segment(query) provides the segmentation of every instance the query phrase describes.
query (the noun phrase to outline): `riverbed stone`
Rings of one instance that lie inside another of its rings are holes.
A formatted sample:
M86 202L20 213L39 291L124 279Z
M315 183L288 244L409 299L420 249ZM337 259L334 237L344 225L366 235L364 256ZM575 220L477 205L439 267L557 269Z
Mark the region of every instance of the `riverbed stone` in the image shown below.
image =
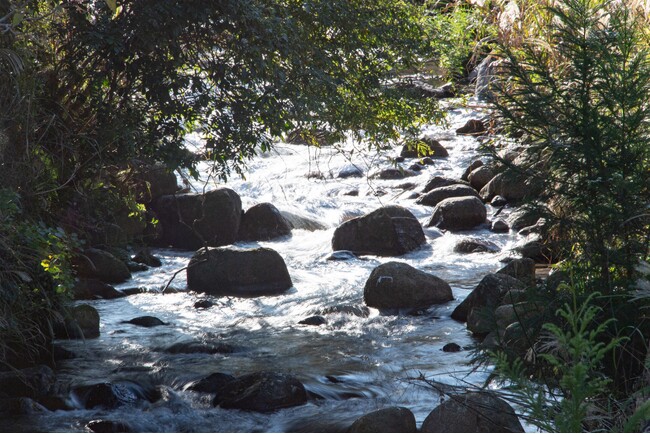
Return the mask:
M417 173L411 170L400 168L386 168L388 169L383 169L378 172L371 177L375 179L390 180L403 179L409 177L415 176Z
M472 392L460 395L453 395L429 414L422 425L421 432L475 432L492 433L515 432L524 432L516 414L509 404L491 392Z
M327 307L321 310L320 315L339 314L350 315L365 318L369 317L370 311L367 306L359 305L336 305Z
M193 194L193 193L163 196L153 203L153 208L162 228L161 239L157 241L163 245L169 245L181 249L196 250L205 245L212 246L222 246L231 244L236 241L241 220L242 208L241 200L238 194L229 188L220 188L203 194Z
M501 250L496 244L490 241L472 237L468 237L461 240L454 246L454 252L459 253L497 253Z
M529 258L522 258L520 259L514 259L498 271L497 274L501 274L511 276L529 285L533 285L535 282L535 261Z
M55 337L59 339L88 339L98 337L100 333L99 327L100 319L98 311L92 306L85 304L80 304L71 309L68 317L63 322L55 324L53 328Z
M453 197L445 199L438 203L434 209L432 216L426 226L435 226L439 228L454 231L471 229L485 222L487 216L487 212L485 206L480 199L474 196L466 196L462 197Z
M463 322L467 321L471 311L475 309L481 309L487 307L494 309L498 306L507 292L513 289L525 289L525 284L519 280L511 276L503 274L487 274L480 282L472 292L456 307L450 316L455 320Z
M496 195L502 196L509 202L518 202L525 198L531 197L535 195L536 191L531 184L520 174L509 172L502 172L493 177L480 191L481 198L485 201L490 201Z
M360 417L350 426L347 432L352 433L413 433L417 432L416 420L414 415L409 409L402 407L391 407L383 409L377 410Z
M461 180L468 182L468 178L470 173L476 169L484 165L483 161L479 159L480 160L475 160L467 167L465 171L461 177Z
M486 184L492 180L495 175L494 171L491 167L484 165L474 170L469 174L468 179L472 187L478 191L480 191Z
M187 270L187 283L190 290L207 293L213 295L223 295L245 297L253 297L265 295L275 295L283 293L293 285L284 260L276 251L269 248L241 248L232 246L203 249L196 252L190 260Z
M423 193L426 193L436 188L442 187L459 184L464 184L469 186L469 183L461 180L446 177L438 176L434 176L428 181L423 190Z
M461 346L456 343L452 343L454 342L446 344L445 344L442 349L443 352L453 352L451 353L459 352L462 350Z
M186 388L186 390L191 390L196 392L209 393L213 393L218 394L227 384L236 379L233 375L217 372L190 384Z
M510 227L514 230L518 231L524 228L529 226L534 225L539 221L539 217L538 213L532 210L526 209L520 209L515 211L508 217L507 221Z
M370 254L382 256L396 256L404 254L416 249L425 243L425 238L423 230L419 222L408 209L399 206L389 205L374 211L361 217L354 218L343 223L334 232L332 243L333 251L342 250L348 250L358 254Z
M167 325L169 324L164 322L158 318L153 316L141 316L123 322L143 327L147 327L147 328Z
M136 253L132 259L132 261L137 263L146 265L150 267L154 267L154 268L162 266L162 261L157 257L152 254L147 248L143 248Z
M423 137L418 141L414 141L403 146L399 156L407 158L418 158L422 157L439 158L444 158L449 156L448 152L438 140L430 137Z
M139 431L128 424L128 423L121 421L99 419L97 420L93 420L88 422L85 427L91 432L100 433L128 433L137 432Z
M316 220L311 218L286 211L279 211L282 215L290 224L292 229L300 229L309 231L313 232L314 231L327 229L326 225Z
M422 196L415 202L421 205L434 207L443 200L452 197L458 197L473 196L478 198L479 196L475 189L469 186L462 184L456 184L452 185L435 188Z
M229 354L235 352L235 348L232 345L220 343L213 344L193 341L187 342L179 342L165 348L158 348L154 350L165 352L171 354Z
M154 402L160 399L161 396L158 390L150 386L144 386L132 381L120 381L112 383L107 382L81 386L73 388L73 393L81 404L87 409L101 408L106 409L114 409L124 405L133 405L139 402Z
M490 229L492 232L497 233L505 233L509 232L510 228L506 222L501 219L492 222Z
M456 130L456 134L461 135L480 135L486 133L487 131L485 124L479 119L470 119L461 127Z
M354 177L361 177L365 174L362 169L356 165L352 164L347 165L342 167L339 171L337 177L342 179Z
M124 297L127 295L120 291L119 291L109 284L96 279L91 279L82 278L77 279L72 289L72 293L75 300L113 299Z
M121 283L132 277L126 264L108 251L95 248L87 248L77 259L77 276L85 278L95 278L107 283Z
M426 308L435 304L441 304L453 300L452 290L448 283L438 277L418 270L405 263L399 262L389 262L381 265L373 270L364 287L364 300L368 306L380 309L407 308Z
M314 315L316 316L311 316L304 319L298 322L298 324L303 325L315 326L319 326L327 324L327 319L320 315Z
M265 241L291 234L291 224L272 203L260 203L250 208L242 215L241 222L239 229L238 239L244 241Z
M302 383L292 375L281 373L263 371L241 376L227 383L220 391L213 401L213 405L225 408L246 410L260 412L271 412L283 408L298 406L307 403L307 393Z

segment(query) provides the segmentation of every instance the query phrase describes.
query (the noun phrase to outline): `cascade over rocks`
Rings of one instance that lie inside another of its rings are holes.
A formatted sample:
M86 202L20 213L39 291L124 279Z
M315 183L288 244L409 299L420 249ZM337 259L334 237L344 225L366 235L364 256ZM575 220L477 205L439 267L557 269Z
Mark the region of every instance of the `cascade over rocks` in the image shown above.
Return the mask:
M162 228L162 233L159 242L163 245L170 245L176 248L194 250L198 249L206 244L210 246L221 246L231 244L236 241L241 220L242 208L241 200L238 194L229 188L221 188L201 194L187 194L162 196L152 205Z
M287 374L264 371L245 375L228 382L221 387L213 402L214 406L225 408L237 409L261 412L270 412L279 409L301 405L307 402L307 393L302 383L296 378Z
M399 262L388 262L377 267L373 270L364 287L364 300L368 306L380 309L405 308L426 308L432 305L444 303L453 300L452 290L448 283L436 276L420 271L405 263Z
M425 420L421 428L421 432L471 432L492 433L515 432L524 432L516 414L508 403L491 392L473 392L460 395L453 395L446 401L432 411Z
M485 222L487 215L486 208L479 198L474 196L466 196L464 197L453 197L445 199L439 202L434 209L432 216L426 226L435 226L441 229L454 230L466 230L471 229Z
M399 206L392 205L383 207L363 216L351 219L340 225L334 232L332 243L332 250L348 250L358 254L372 254L382 256L398 256L419 248L425 241L424 232L419 222L408 209Z
M464 184L456 184L452 185L440 187L433 189L419 198L416 202L417 203L422 205L434 207L443 200L452 197L456 197L473 196L478 198L479 196L475 189Z
M77 259L77 275L80 277L91 278L95 278L108 283L121 283L131 278L131 275L126 264L109 252L95 248L87 248Z
M190 290L216 295L225 295L243 297L251 297L280 294L293 286L285 263L281 256L274 250L267 248L260 248L246 249L232 246L204 249L197 251L190 260L187 270L187 283Z
M247 241L265 241L291 234L291 224L272 203L260 203L250 208L242 215L241 222L239 229L238 240Z
M352 433L413 433L417 432L416 420L414 415L409 409L402 407L391 407L383 409L377 410L360 417L350 426L347 432Z

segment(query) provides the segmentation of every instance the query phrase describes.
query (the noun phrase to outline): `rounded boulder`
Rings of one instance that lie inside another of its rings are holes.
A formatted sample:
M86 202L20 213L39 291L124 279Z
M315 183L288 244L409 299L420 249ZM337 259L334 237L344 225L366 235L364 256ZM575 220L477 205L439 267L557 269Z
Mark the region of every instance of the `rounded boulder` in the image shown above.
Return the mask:
M237 409L261 412L270 412L279 409L301 405L307 402L307 393L302 383L296 377L286 374L271 372L258 372L242 376L226 383L219 391L213 402L214 406L225 408Z
M427 225L449 230L468 230L485 222L487 215L486 208L480 199L474 196L466 196L462 197L453 197L445 199L438 203L434 209L432 216Z
M380 309L405 308L425 308L435 304L440 304L453 300L452 290L448 283L438 277L418 270L405 263L397 262L389 262L379 266L373 270L364 287L364 300L368 306Z
M419 222L411 212L405 208L398 206L386 206L360 217L354 218L343 223L335 230L332 241L332 247L333 251L348 250L356 254L372 254L382 256L396 256L404 254L416 249L426 242L423 230Z
M436 207L442 200L453 197L463 197L470 196L479 197L475 189L464 184L457 184L435 188L422 196L415 202L422 205Z
M416 422L414 414L408 409L403 407L391 407L372 412L358 418L350 427L347 432L354 433L413 433L417 432Z
M291 234L291 224L272 203L261 203L252 207L245 212L242 217L239 229L238 239L245 241L265 241Z
M224 295L244 297L252 297L266 295L274 295L282 293L293 286L292 282L285 263L281 256L274 250L267 248L261 248L247 249L235 247L218 247L220 248L201 249L195 253L189 263L187 270L187 283L190 290L216 295Z

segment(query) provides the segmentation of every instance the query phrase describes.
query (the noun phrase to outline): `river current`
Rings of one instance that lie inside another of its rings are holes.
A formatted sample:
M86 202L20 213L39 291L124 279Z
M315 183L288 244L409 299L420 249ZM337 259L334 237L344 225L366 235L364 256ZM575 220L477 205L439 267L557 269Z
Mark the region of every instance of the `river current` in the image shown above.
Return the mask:
M413 197L433 175L459 178L467 166L481 155L477 138L455 135L455 129L485 113L451 107L446 126L427 126L422 133L435 137L449 150L449 158L437 160L414 177L397 180L371 179L374 170L390 167L399 149L365 151L351 144L321 148L277 143L273 150L251 161L246 179L234 179L223 185L209 179L207 165L202 165L203 180L192 181L192 188L199 191L226 186L240 194L244 209L261 202L272 202L278 209L320 221L326 229L311 231L294 229L291 236L267 242L237 244L243 246L261 245L277 250L286 262L294 287L283 295L250 299L215 298L186 291L185 271L177 274L170 286L179 290L169 294L159 293L177 271L187 265L192 253L161 248L151 251L162 260L164 266L133 274L132 279L116 288L144 287L147 292L119 299L90 301L100 314L100 338L83 341L61 341L62 345L80 357L62 362L57 372L61 389L78 385L129 379L157 386L164 392L162 400L135 408L126 406L113 410L80 410L48 412L16 421L15 430L60 432L85 431L85 424L94 419L122 420L141 432L252 432L331 431L344 430L360 415L389 406L405 406L415 413L418 426L442 398L436 391L414 377L421 376L451 385L480 385L487 379L486 371L472 371L469 347L475 343L464 325L449 318L453 310L487 273L496 272L519 238L514 232L496 235L483 226L471 231L452 233L425 228L426 245L418 250L396 258L368 256L342 261L330 261L332 232L343 220L369 212L389 203L407 207L425 225L433 208L417 205ZM190 383L217 371L237 376L261 370L288 372L298 377L309 391L321 397L301 406L264 414L211 407L211 395L185 390ZM371 308L367 316L354 315L364 307L363 288L370 273L379 263L400 260L449 282L456 300L413 315L388 315ZM186 341L233 345L237 350L229 354L169 354L159 350ZM457 254L452 250L457 241L469 235L488 240L502 248L500 253ZM170 325L147 329L122 322L142 315L154 315ZM339 171L352 163L365 172L362 178L338 178ZM328 322L320 326L299 325L300 320L333 309L325 316ZM442 347L453 341L464 349L456 353L443 352ZM195 309L196 300L209 299L215 304L207 309ZM198 139L188 138L188 146L198 145ZM487 204L489 218L497 211Z

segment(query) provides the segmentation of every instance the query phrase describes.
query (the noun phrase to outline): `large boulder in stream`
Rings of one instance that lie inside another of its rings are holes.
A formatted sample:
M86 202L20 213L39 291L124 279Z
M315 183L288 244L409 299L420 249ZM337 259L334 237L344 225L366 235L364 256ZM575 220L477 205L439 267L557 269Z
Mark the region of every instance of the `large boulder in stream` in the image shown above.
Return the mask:
M411 158L429 157L438 158L444 158L449 156L448 152L440 142L430 137L424 137L418 141L414 141L404 145L400 153L400 157Z
M204 249L200 249L192 256L187 269L187 283L190 290L216 295L223 295L245 297L252 297L266 295L274 295L282 293L293 286L290 276L283 258L275 251L269 248L259 248L247 249L232 246Z
M463 184L469 186L470 186L469 182L462 180L455 179L444 177L438 176L434 176L429 180L423 189L423 193L426 193L434 189L447 186L459 184Z
M507 402L490 392L473 392L459 395L453 395L429 414L421 426L421 432L453 433L466 432L497 433L514 432L525 432L514 410Z
M95 248L88 248L76 259L77 271L78 276L84 278L94 278L107 283L121 283L129 279L131 275L127 265L108 251Z
M221 188L201 194L187 194L162 196L152 205L162 228L162 233L159 242L164 245L169 245L182 249L195 250L205 245L212 246L220 246L232 244L236 241L240 225L242 212L242 204L239 195L231 189Z
M280 212L272 203L260 203L250 208L242 215L241 222L239 229L238 239L244 241L265 241L291 234L292 225Z
M438 277L418 270L405 263L399 262L389 262L381 265L373 270L364 287L364 300L368 306L380 309L407 308L426 308L432 305L444 303L453 300L452 290L448 283Z
M453 197L445 199L438 203L434 209L432 216L427 224L428 227L432 226L453 231L460 230L469 230L485 222L487 215L486 208L479 198L474 196L465 196L463 197Z
M425 241L424 232L419 222L411 212L405 208L398 206L392 205L383 207L364 216L354 218L343 223L335 230L332 241L332 247L334 251L343 250L348 250L358 254L372 254L382 256L398 256L419 248Z
M377 410L360 417L351 425L347 432L352 433L413 433L417 432L416 420L414 415L409 409L402 407L391 407L383 409Z
M239 377L222 385L212 404L224 408L238 409L261 412L270 412L279 409L301 405L307 402L307 393L302 383L294 377L287 374L271 372L258 372Z
M475 189L465 184L456 184L452 185L435 188L422 196L415 202L422 205L434 207L443 200L452 197L458 197L473 196L478 198L479 196Z
M484 201L490 201L494 196L498 195L504 198L509 202L518 202L525 198L533 197L538 193L539 189L535 187L531 181L527 179L522 174L507 172L502 172L493 177L480 191L480 195Z

